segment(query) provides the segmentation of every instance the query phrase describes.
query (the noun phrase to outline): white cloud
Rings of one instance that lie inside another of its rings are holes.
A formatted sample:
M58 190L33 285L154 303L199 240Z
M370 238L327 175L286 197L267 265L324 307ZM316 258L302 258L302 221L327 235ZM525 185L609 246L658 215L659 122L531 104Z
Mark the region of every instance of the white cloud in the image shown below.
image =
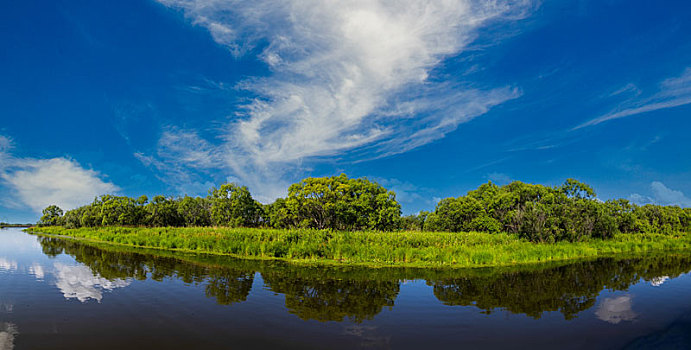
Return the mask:
M12 145L12 144L11 140L7 137L6 136L0 135L0 154L6 154L11 149Z
M111 280L106 279L97 274L94 274L87 266L81 265L72 266L59 263L54 264L55 269L56 285L61 291L66 299L75 298L82 302L86 302L90 299L101 301L104 290L111 290L128 286L131 282L128 280L117 279Z
M684 194L683 192L669 188L661 182L657 181L653 181L650 186L652 196L647 196L636 193L629 196L629 200L639 205L651 204L670 205L674 205L682 207L691 207L691 199Z
M654 203L654 199L652 197L646 196L641 195L637 193L633 193L635 194L631 194L628 198L628 200L636 204L641 205L650 204Z
M601 302L596 311L595 314L600 320L613 324L617 324L623 321L632 321L638 316L632 309L632 299L630 295L625 295L614 298L606 298Z
M650 96L643 98L635 98L627 101L616 109L606 114L589 121L578 126L575 129L596 125L606 121L627 117L658 110L672 108L681 106L691 104L691 67L687 67L679 77L670 78L663 81L659 84L658 92ZM640 93L634 85L630 84L625 87L615 92L614 95L629 91L634 87L637 93L636 96Z
M0 179L8 186L19 201L39 213L48 205L55 204L65 210L71 209L89 202L96 196L117 191L118 187L111 183L102 181L98 172L82 168L76 161L64 158L40 159L22 158L12 158L8 168L0 169Z
M218 148L198 136L195 131L172 129L164 132L158 142L157 153L154 157L138 152L133 155L145 165L154 169L161 173L159 179L173 186L179 194L195 195L204 193L212 187L213 183L207 180L203 181L196 173L206 173L211 169L224 167L224 162Z
M7 137L0 135L0 173L6 168L10 166L10 162L11 158L10 156L10 152L12 148L12 140Z
M198 136L197 133L190 131L165 131L159 141L159 157L166 160L174 159L190 167L203 169L217 166L218 156L214 154L214 149L209 143Z
M5 188L9 192L9 196L0 199L2 205L10 207L18 207L27 206L39 214L47 205L56 204L64 210L69 210L92 201L96 196L119 191L117 186L101 179L101 174L93 170L83 168L80 164L73 160L63 157L47 159L23 158L14 157L10 152L13 147L12 140L0 134L0 186Z
M662 183L658 181L653 181L651 187L655 200L659 203L665 205L677 205L683 207L691 207L691 199L685 196L681 191L673 190L667 187Z
M637 96L641 94L642 92L636 85L632 83L629 83L624 86L614 91L607 95L607 97L612 97L620 95L632 95Z
M459 125L487 112L492 107L519 96L520 90L507 86L483 89L465 81L439 81L430 77L443 60L468 50L479 29L500 20L516 20L524 17L533 6L529 0L484 1L361 0L341 1L307 1L158 0L167 6L182 10L194 24L205 27L219 44L227 46L236 56L261 50L258 56L272 71L268 76L248 79L238 85L257 96L252 102L242 107L237 120L228 126L224 144L210 153L221 157L224 168L252 187L265 188L278 182L285 174L300 168L302 160L342 154L356 150L368 153L369 158L403 152L441 138ZM189 154L197 164L204 164L204 154ZM162 142L160 147L178 146ZM165 164L176 163L162 159Z

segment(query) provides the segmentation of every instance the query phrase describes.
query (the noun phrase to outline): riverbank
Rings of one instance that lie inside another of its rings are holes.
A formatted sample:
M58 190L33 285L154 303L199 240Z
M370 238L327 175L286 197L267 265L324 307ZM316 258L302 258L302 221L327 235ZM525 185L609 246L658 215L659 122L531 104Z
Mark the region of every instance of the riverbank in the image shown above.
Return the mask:
M646 234L619 234L608 240L591 239L578 243L562 242L551 244L529 242L507 234L431 232L384 232L368 231L346 232L314 230L287 230L236 228L144 228L114 227L67 229L62 227L33 227L26 232L64 236L96 242L166 250L224 255L242 258L263 259L275 259L298 263L338 265L425 267L491 267L582 259L621 254L638 254L671 251L691 251L691 234L683 233L676 235Z
M0 224L0 228L28 228L33 226L35 225L29 224L6 224L2 223L4 224Z

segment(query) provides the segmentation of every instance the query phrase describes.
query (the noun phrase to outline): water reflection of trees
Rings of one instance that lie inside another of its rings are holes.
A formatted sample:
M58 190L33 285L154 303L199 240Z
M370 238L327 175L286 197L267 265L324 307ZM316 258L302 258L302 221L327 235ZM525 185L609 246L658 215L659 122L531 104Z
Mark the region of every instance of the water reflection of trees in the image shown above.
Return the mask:
M392 307L400 289L398 279L386 280L372 278L365 276L342 276L329 274L328 270L316 268L290 269L279 269L263 270L262 275L267 285L272 291L284 294L286 299L286 306L290 312L305 320L313 319L321 321L341 321L348 317L357 323L374 317L385 307Z
M211 264L197 264L177 258L147 254L137 253L127 249L97 247L74 241L43 237L38 237L44 253L50 256L54 256L64 253L72 256L79 262L89 267L92 271L109 280L131 278L142 280L149 278L153 280L161 281L166 278L177 278L186 283L204 284L206 295L215 298L219 304L228 304L245 301L251 289L254 278L254 270L243 268L245 266L222 266Z
M220 272L209 277L208 282L205 287L206 295L215 298L219 304L228 305L237 302L245 301L251 289L254 278L254 272L250 271L243 271L228 269L219 269L214 272Z
M651 281L660 276L675 277L691 270L691 258L677 255L624 259L605 258L559 266L555 265L506 269L479 269L445 270L422 269L305 267L276 262L236 259L220 256L184 254L162 251L144 251L140 249L102 246L67 240L39 237L43 252L51 257L65 252L106 279L130 278L162 280L166 278L176 278L185 282L204 285L206 295L215 298L219 304L228 304L245 301L250 292L256 272L260 272L267 287L274 292L284 294L287 310L304 320L339 321L347 319L357 322L371 319L387 307L392 307L399 293L401 280L424 279L433 289L434 295L446 305L474 306L487 313L501 309L538 318L546 311L559 311L569 320L580 312L594 306L597 296L603 289L624 290L641 279Z
M678 276L691 270L691 258L680 256L668 256L624 259L602 258L594 261L580 262L562 266L534 271L517 271L479 276L442 279L428 282L433 288L435 296L446 305L476 306L488 314L498 307L514 313L522 313L535 318L540 318L544 311L560 311L567 320L573 318L580 312L594 306L598 294L604 289L615 290L624 290L641 279L648 281L660 276Z

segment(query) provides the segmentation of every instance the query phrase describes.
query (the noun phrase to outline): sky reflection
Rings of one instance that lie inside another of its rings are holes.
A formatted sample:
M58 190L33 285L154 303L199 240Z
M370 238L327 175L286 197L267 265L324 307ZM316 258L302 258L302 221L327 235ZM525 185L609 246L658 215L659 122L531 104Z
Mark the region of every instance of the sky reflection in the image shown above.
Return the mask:
M14 349L14 338L18 333L17 328L14 324L5 322L6 323L0 323L0 350L10 350Z
M638 315L632 309L632 295L624 295L617 297L603 299L595 313L600 320L613 324L618 324L623 321L632 321L636 319Z
M104 290L111 290L128 286L132 281L119 279L109 280L102 277L96 274L92 273L91 269L86 266L82 265L73 266L60 263L55 263L53 272L56 278L55 284L60 290L66 299L76 298L81 302L85 302L91 299L101 302Z
M18 266L17 262L15 261L0 257L0 270L10 271L11 272L16 270Z
M654 329L664 329L690 309L691 257L685 254L618 259L612 258L512 269L369 269L353 267L296 266L278 262L231 259L219 256L182 254L127 248L90 245L80 242L33 236L17 231L0 234L0 256L4 267L0 272L0 350L19 348L42 349L56 344L69 349L117 349L149 346L132 346L132 342L160 334L152 348L221 348L230 343L243 347L346 348L447 348L462 345L468 348L504 348L509 347L552 348L555 341L567 348L620 348Z

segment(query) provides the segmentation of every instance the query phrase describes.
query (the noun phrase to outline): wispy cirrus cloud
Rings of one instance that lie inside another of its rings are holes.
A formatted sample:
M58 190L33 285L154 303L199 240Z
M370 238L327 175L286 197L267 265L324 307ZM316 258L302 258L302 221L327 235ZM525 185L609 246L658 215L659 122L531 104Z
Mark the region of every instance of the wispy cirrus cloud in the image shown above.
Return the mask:
M165 131L159 139L156 155L147 155L141 152L135 153L135 157L145 165L154 169L159 173L159 179L171 185L181 194L189 194L193 195L205 192L214 184L207 180L203 182L201 174L208 175L208 170L224 166L223 160L218 148L200 137L196 132L188 130L172 129Z
M256 97L250 102L240 107L236 120L228 125L221 144L214 153L221 156L225 169L248 184L266 185L297 168L305 160L344 154L355 151L367 153L362 158L383 156L407 151L443 137L459 125L485 113L493 107L520 96L520 90L511 86L481 86L462 77L440 79L433 72L446 59L470 49L480 29L501 21L513 21L525 17L535 6L527 0L485 1L458 0L451 1L396 0L307 1L157 0L162 4L183 11L193 24L205 27L216 42L227 47L238 57L252 53L270 69L269 75L249 78L237 85Z
M623 118L654 111L664 109L672 108L681 106L691 104L691 67L687 67L680 76L667 79L662 81L659 85L658 91L651 95L642 97L639 89L632 84L628 84L624 87L614 92L612 95L618 95L627 92L635 92L635 97L628 100L612 111L575 127L573 130L596 125L611 120Z
M428 205L434 205L435 203L432 196L433 190L425 187L421 187L406 181L402 181L398 179L392 178L369 177L369 178L395 193L397 201L401 203L408 204L418 202L422 202Z
M27 206L37 213L49 205L54 204L64 209L71 209L89 202L96 196L103 194L115 192L119 190L117 186L101 179L102 175L94 170L84 168L74 160L62 157L47 159L25 158L14 157L10 152L12 148L12 143L10 139L0 135L0 186L5 188L9 193L9 198L3 198L3 205L16 207Z
M501 186L506 185L514 181L514 179L508 175L504 173L497 172L493 172L486 175L487 179L495 184L499 185Z
M0 171L9 166L10 160L10 154L12 147L12 140L8 137L0 135Z

